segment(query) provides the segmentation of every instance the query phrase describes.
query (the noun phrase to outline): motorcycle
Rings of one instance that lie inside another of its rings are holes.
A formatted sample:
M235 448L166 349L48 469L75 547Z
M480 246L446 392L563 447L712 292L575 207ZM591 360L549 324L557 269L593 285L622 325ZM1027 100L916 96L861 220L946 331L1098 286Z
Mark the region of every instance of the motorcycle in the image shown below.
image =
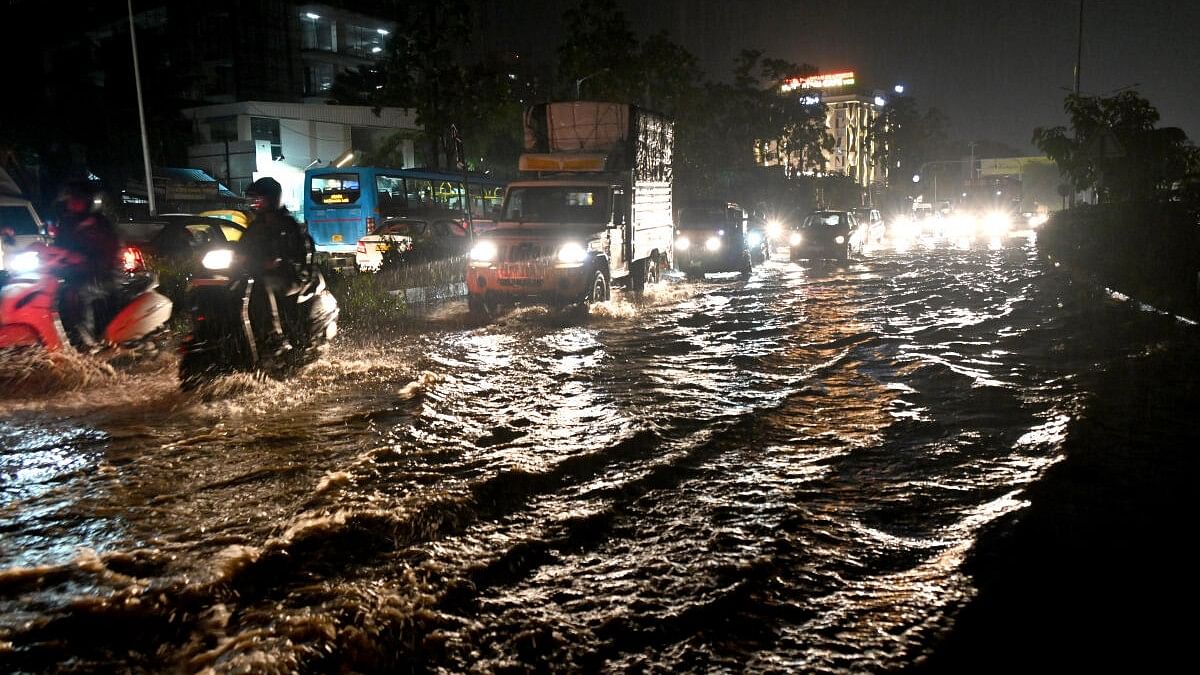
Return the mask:
M232 249L213 249L204 255L200 265L211 274L195 276L190 282L187 294L193 329L181 346L180 379L182 388L189 391L217 377L237 372L262 373L277 379L292 376L303 367L316 361L337 332L338 306L319 270L311 264L304 268L299 284L286 295L286 300L278 303L281 324L292 349L278 358L264 353L264 336L256 334L255 327L260 322L252 321L250 299L257 279L239 268L238 261Z
M63 284L58 272L77 261L77 255L63 249L40 244L36 244L9 258L10 278L0 291L0 349L27 347L40 347L49 352L74 349L63 323L61 308ZM138 276L126 275L104 307L96 311L96 322L110 354L134 354L157 349L156 338L163 333L172 310L172 302L165 296L157 292L157 278L153 275Z

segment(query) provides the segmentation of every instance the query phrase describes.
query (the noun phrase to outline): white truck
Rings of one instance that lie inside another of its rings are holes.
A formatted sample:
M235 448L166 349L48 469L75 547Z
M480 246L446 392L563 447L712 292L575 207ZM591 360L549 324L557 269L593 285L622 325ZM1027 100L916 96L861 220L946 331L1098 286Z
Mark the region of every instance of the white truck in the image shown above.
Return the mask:
M30 201L22 196L16 184L4 169L0 168L0 282L6 274L11 263L10 259L26 246L32 243L47 240L46 229Z
M656 280L671 266L673 233L672 181L673 122L629 104L575 101L540 104L526 109L524 120L525 141L519 169L530 178L508 184L503 209L494 229L478 240L470 252L466 273L471 311L490 314L500 303L527 300L559 306L608 300L613 282L622 281L637 292Z

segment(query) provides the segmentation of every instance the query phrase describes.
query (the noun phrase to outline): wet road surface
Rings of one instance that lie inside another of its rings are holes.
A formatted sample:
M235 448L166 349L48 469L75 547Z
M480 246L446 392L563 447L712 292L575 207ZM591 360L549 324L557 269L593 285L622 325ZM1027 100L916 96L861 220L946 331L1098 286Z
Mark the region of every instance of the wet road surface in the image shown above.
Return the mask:
M1099 371L1141 344L1149 317L1081 295L1036 257L1036 242L1018 237L1002 247L930 245L876 250L849 264L798 265L777 257L746 281L668 282L640 301L614 300L581 319L522 307L487 325L464 325L465 306L454 303L372 343L342 341L326 361L289 384L234 377L195 395L178 393L172 357L116 374L77 362L9 386L0 403L0 664L5 670L422 671L804 671L893 669L914 663L974 591L963 561L985 524L1023 507L1021 492L1055 463Z

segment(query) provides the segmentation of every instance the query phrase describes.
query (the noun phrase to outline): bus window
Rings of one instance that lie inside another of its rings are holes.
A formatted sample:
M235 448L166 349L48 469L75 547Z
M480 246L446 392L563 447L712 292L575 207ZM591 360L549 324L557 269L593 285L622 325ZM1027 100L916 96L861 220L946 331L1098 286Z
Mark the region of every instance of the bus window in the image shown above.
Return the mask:
M435 196L436 201L441 205L447 208L460 211L464 210L462 183L447 181L440 181L437 185Z
M321 205L335 205L352 204L358 201L361 195L359 174L355 173L341 173L339 174L327 174L312 177L311 188L311 198L314 203Z
M378 175L376 179L377 209L381 217L402 216L406 208L406 197L403 176Z
M408 178L406 184L407 201L410 208L419 207L432 207L434 204L434 190L431 180Z

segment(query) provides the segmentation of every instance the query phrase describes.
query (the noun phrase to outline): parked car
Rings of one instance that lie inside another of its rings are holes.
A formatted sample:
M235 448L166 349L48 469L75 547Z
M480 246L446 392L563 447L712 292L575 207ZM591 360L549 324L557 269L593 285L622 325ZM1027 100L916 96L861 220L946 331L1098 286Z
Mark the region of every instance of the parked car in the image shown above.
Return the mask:
M886 225L881 213L878 209L867 207L861 207L852 210L859 223L865 225L867 229L867 242L877 246L883 243L886 235Z
M847 260L855 253L863 251L868 237L868 228L860 223L852 212L826 210L814 212L804 219L800 225L789 232L790 257L792 261L803 259L832 259Z
M465 254L469 240L467 231L461 222L440 219L429 222L423 219L393 218L384 221L370 234L361 238L357 243L355 257L357 267L363 271L378 271L382 265L385 253L395 246L410 259L432 260L448 258Z
M748 241L747 220L746 212L734 203L711 203L681 208L676 219L676 238L674 244L674 258L676 266L690 278L698 279L709 273L738 272L745 278L749 277L754 262Z

